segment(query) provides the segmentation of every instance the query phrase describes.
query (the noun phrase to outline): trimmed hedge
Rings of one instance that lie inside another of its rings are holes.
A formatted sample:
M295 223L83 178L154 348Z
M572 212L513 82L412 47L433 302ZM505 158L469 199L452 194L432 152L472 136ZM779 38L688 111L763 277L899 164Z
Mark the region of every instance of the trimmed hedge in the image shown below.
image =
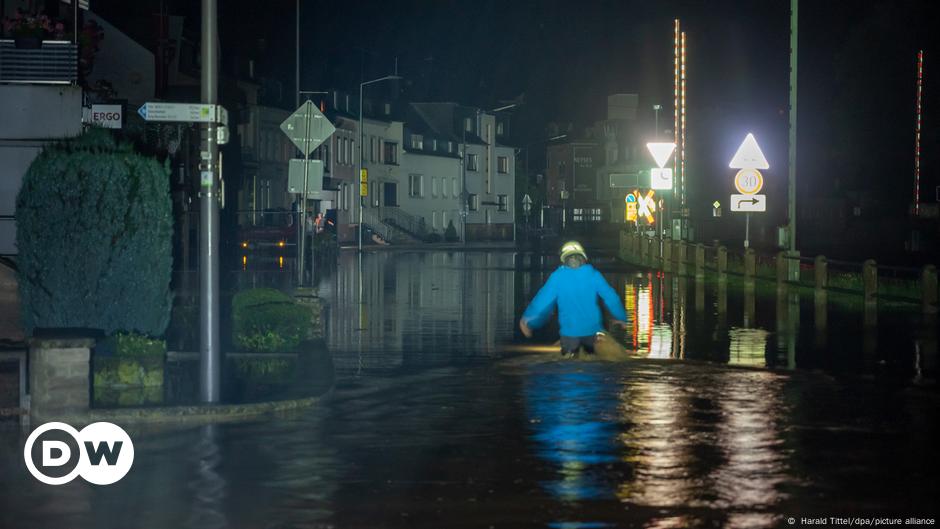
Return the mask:
M233 337L236 345L242 350L254 352L294 352L302 340L308 336L308 331L311 324L311 308L297 303L291 297L277 290L261 288L243 291L234 296L232 302Z
M155 160L136 153L129 144L119 143L105 129L92 129L81 136L46 148L32 163L26 173L16 203L19 289L24 327L30 332L37 327L77 327L99 329L109 334L124 330L154 336L162 335L168 323L171 304L170 297L172 218L168 168Z

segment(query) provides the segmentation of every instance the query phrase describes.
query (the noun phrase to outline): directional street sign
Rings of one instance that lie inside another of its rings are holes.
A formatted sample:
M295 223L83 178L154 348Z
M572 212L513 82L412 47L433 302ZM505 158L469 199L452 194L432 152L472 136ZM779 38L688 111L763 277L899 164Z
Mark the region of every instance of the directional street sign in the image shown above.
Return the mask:
M672 168L652 168L650 171L650 188L656 190L668 190L672 189L673 177Z
M760 172L755 169L742 169L736 174L734 183L736 188L740 193L750 195L758 193L761 189L763 185L763 178Z
M332 123L326 118L312 102L308 100L301 105L298 109L281 124L280 128L306 157L333 134L336 129Z
M148 102L138 109L138 114L147 121L174 122L215 123L227 124L228 118L227 111L219 105L212 104Z
M524 196L522 200L523 209L526 214L528 214L531 209L532 205L533 202L531 198L528 194L524 194Z
M752 133L748 133L728 166L735 169L768 169L769 165L754 137Z
M733 194L731 197L731 211L736 212L766 212L766 195L755 195Z

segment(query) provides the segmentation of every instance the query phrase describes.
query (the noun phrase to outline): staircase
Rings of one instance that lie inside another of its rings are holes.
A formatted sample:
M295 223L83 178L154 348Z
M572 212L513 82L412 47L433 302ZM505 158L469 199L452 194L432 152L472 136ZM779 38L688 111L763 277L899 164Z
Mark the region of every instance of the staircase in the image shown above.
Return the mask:
M410 214L397 207L386 207L381 209L381 216L384 223L406 233L418 241L424 241L429 233L424 219Z
M363 223L379 235L382 239L391 244L410 244L423 242L406 231L381 219L376 210L363 208Z

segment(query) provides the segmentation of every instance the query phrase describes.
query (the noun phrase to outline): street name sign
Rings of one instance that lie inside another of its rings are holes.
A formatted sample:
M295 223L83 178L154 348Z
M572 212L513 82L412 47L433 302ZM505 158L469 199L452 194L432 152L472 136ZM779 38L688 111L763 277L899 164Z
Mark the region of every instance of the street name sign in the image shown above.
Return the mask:
M281 129L304 156L307 156L335 132L335 127L310 100L304 102L301 106L280 125Z
M755 194L751 195L739 194L733 194L731 197L731 211L736 212L766 212L766 195L761 195Z
M756 140L752 133L748 133L729 164L729 168L740 169L769 169L769 165Z
M750 195L758 193L761 189L763 185L763 178L761 173L755 169L741 169L735 176L734 184L739 193Z
M222 106L213 104L148 102L138 108L138 113L145 121L172 122L213 123L227 124L229 114Z

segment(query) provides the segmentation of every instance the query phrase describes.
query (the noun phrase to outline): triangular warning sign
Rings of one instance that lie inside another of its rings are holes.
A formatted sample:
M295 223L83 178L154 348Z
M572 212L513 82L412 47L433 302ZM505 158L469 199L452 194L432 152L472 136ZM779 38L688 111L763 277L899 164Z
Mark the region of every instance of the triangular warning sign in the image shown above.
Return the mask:
M728 166L735 169L768 169L769 165L754 137L752 133L748 133Z
M647 143L648 150L651 153L659 168L663 168L669 159L669 158L675 149L676 145L675 143Z

